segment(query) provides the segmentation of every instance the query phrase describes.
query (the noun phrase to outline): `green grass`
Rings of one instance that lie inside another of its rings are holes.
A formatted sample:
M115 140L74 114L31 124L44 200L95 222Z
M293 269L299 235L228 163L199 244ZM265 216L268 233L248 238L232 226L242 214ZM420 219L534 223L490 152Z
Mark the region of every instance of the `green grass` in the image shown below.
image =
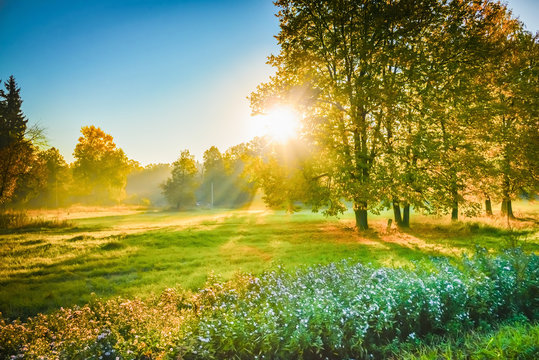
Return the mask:
M470 332L460 337L438 342L438 344L424 345L420 346L409 352L404 351L395 357L399 359L418 360L457 359L487 360L488 359L506 359L533 360L539 358L539 325L525 322L504 325L494 331L488 332Z
M448 223L444 220L416 216L411 229L404 232L386 228L388 213L369 219L372 229L362 235L353 230L352 213L345 214L340 220L326 218L321 215L304 212L291 215L279 212L222 211L215 210L187 213L163 212L147 212L70 220L72 227L44 229L0 235L0 312L7 318L25 317L76 304L81 305L89 301L92 293L104 298L116 296L145 298L166 288L178 286L189 289L196 289L203 285L211 271L226 280L239 270L256 274L281 264L290 269L303 265L323 264L349 258L378 266L408 266L414 261L440 255L454 257L460 256L463 252L472 253L477 245L493 251L518 243L527 251L537 252L539 248L538 229L535 222L518 223L515 230L508 230L496 223Z

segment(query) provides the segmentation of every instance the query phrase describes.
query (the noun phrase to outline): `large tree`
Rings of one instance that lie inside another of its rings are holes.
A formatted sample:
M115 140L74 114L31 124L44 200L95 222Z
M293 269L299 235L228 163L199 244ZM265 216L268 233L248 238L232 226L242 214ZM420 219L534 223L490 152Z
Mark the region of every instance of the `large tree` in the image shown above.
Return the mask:
M396 104L395 93L399 91L398 81L403 67L408 66L398 55L429 18L436 1L372 1L279 0L274 3L279 7L280 31L277 37L281 50L279 55L269 57L269 63L277 68L277 73L269 83L261 85L250 98L255 111L263 109L268 98L275 95L293 99L298 106L302 106L309 124L305 127L312 137L313 141L320 146L326 165L320 174L313 174L316 181L333 184L329 193L325 202L328 207L342 199L353 201L357 228L368 229L367 210L378 208L380 196L373 171L381 153L382 123Z
M495 174L489 178L496 187L493 191L502 201L502 212L510 218L514 217L512 210L512 199L523 193L535 194L539 185L539 132L538 128L539 110L539 34L533 35L517 27L507 36L500 37L498 44L503 51L496 61L490 64L490 70L485 79L490 91L490 117L483 135L490 147L487 158L493 166Z
M86 126L81 128L82 135L79 139L74 151L75 162L73 166L73 174L79 194L83 200L95 203L100 203L119 202L125 195L125 190L127 175L131 167L131 163L125 154L122 149L116 147L112 136L106 133L98 127L92 126Z
M431 183L429 199L436 209L444 211L451 210L451 220L458 220L459 212L479 209L479 204L470 184L481 182L480 177L490 173L489 162L485 160L485 149L493 144L485 144L483 134L485 129L490 129L490 119L488 87L484 80L506 54L500 40L511 36L518 27L518 22L512 18L504 5L488 1L469 2L460 0L455 0L448 3L444 8L441 24L431 32L427 43L427 60L422 62L420 69L422 82L418 82L425 116L428 120L428 144L434 145L429 152L432 163L427 169Z

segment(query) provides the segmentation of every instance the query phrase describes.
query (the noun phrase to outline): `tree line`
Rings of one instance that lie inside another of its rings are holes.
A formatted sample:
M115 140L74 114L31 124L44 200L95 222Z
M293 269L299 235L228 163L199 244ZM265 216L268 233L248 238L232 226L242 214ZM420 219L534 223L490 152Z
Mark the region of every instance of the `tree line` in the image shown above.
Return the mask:
M184 150L173 164L153 164L143 167L137 162L128 158L122 149L117 147L112 136L96 126L84 126L73 153L75 161L69 165L56 147L46 148L43 131L37 127L28 127L28 120L21 110L22 100L19 87L12 75L3 85L5 89L0 90L0 211L33 207L58 208L75 204L98 205L110 205L124 203L147 205L163 205L163 199L176 209L189 209L196 206L209 207L213 206L233 208L242 206L250 201L257 188L245 173L251 152L249 144L241 144L232 147L222 154L214 145L204 153L203 164L198 163L188 150Z
M397 225L409 226L410 207L432 213L450 214L453 220L479 211L483 202L487 213L492 214L491 201L502 201L502 211L512 218L512 200L522 194L534 195L538 189L539 149L538 113L539 109L539 36L526 30L504 4L496 1L434 0L391 1L363 0L354 1L300 0L277 0L280 31L276 36L280 52L267 58L277 73L250 95L253 112L263 112L277 104L288 104L303 114L303 140L306 145L296 158L294 166L283 165L273 170L274 178L287 181L266 181L267 191L278 203L286 193L289 204L299 201L309 203L331 215L343 212L347 201L352 203L358 229L368 229L367 211L378 212L383 208L393 207Z

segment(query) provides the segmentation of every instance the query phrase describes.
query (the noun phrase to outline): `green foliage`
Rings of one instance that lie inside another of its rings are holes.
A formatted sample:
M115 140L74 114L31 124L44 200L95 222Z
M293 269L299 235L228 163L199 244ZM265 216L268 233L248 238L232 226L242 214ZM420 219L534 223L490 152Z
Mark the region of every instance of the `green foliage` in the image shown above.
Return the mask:
M512 16L505 5L492 1L428 0L389 2L368 0L343 2L276 0L280 29L276 37L281 50L267 59L277 72L268 82L260 85L250 98L253 111L262 112L280 102L293 106L303 113L303 139L315 147L311 163L302 163L293 168L262 169L263 187L269 189L266 198L269 205L303 197L306 188L315 210L322 208L333 214L344 210L343 200L353 203L359 229L368 229L367 210L375 212L392 203L440 214L451 212L452 219L457 220L460 214L471 216L480 213L479 199L502 196L509 201L524 189L533 193L537 187L537 80L537 37L524 30L521 23Z
M243 294L234 289L220 293L210 292L212 299L211 306L206 307L197 325L198 343L191 355L197 354L210 358L249 358L255 356L267 358L364 358L384 356L383 348L391 344L423 338L430 334L456 334L525 313L532 320L538 319L536 292L539 284L539 257L525 255L520 252L513 252L497 258L489 258L479 254L471 260L465 259L463 267L453 265L442 259L430 264L418 264L414 270L376 268L345 262L322 267L299 270L294 274L279 271L269 272L251 281L247 290Z
M169 203L179 209L183 209L191 207L195 204L195 191L199 184L197 177L198 171L193 155L190 154L188 150L182 151L178 160L173 163L172 173L170 178L162 185L163 194Z
M99 128L92 125L80 128L82 134L75 148L74 155L76 160L73 166L73 172L75 192L78 195L86 202L91 203L117 203L125 197L125 188L127 175L131 167L130 162L122 149L117 148L112 136L106 133Z
M115 299L105 301L94 299L87 305L58 311L49 315L38 315L25 322L0 322L0 352L4 357L17 356L28 358L48 357L67 358L207 358L269 359L356 358L362 359L387 357L403 348L409 350L412 344L427 343L433 335L456 336L475 329L488 329L505 319L520 317L537 322L539 315L536 294L539 283L539 257L515 250L496 257L490 257L479 251L472 259L451 263L445 259L420 263L409 269L376 268L348 261L302 269L292 273L280 269L267 272L258 277L238 274L233 280L223 284L210 276L204 288L195 293L168 289L159 297L147 301ZM514 335L515 349L501 349L508 355L520 348L532 355L537 349L537 342L528 337L519 345ZM493 338L482 355L495 354L500 345ZM501 332L499 338L511 337Z
M27 124L27 120L21 109L22 101L19 89L12 75L5 83L5 90L0 89L0 205L3 210L14 194L19 179L27 173L34 155L34 148L31 139L24 138L28 133Z

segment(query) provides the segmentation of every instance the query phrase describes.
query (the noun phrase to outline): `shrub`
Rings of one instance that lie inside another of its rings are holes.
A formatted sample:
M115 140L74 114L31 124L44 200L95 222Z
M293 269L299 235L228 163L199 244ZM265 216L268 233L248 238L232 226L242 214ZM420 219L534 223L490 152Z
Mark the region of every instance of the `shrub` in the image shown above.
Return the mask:
M481 251L472 259L465 258L461 265L453 265L446 259L438 259L432 264L418 264L414 270L377 268L346 262L299 270L293 275L281 270L270 272L252 280L244 294L240 296L232 289L219 295L201 315L194 331L196 347L183 355L187 358L251 358L255 356L262 358L367 358L371 356L381 356L389 345L431 335L456 334L522 314L533 320L537 319L538 258L534 255L525 255L517 249L496 258L491 258Z

